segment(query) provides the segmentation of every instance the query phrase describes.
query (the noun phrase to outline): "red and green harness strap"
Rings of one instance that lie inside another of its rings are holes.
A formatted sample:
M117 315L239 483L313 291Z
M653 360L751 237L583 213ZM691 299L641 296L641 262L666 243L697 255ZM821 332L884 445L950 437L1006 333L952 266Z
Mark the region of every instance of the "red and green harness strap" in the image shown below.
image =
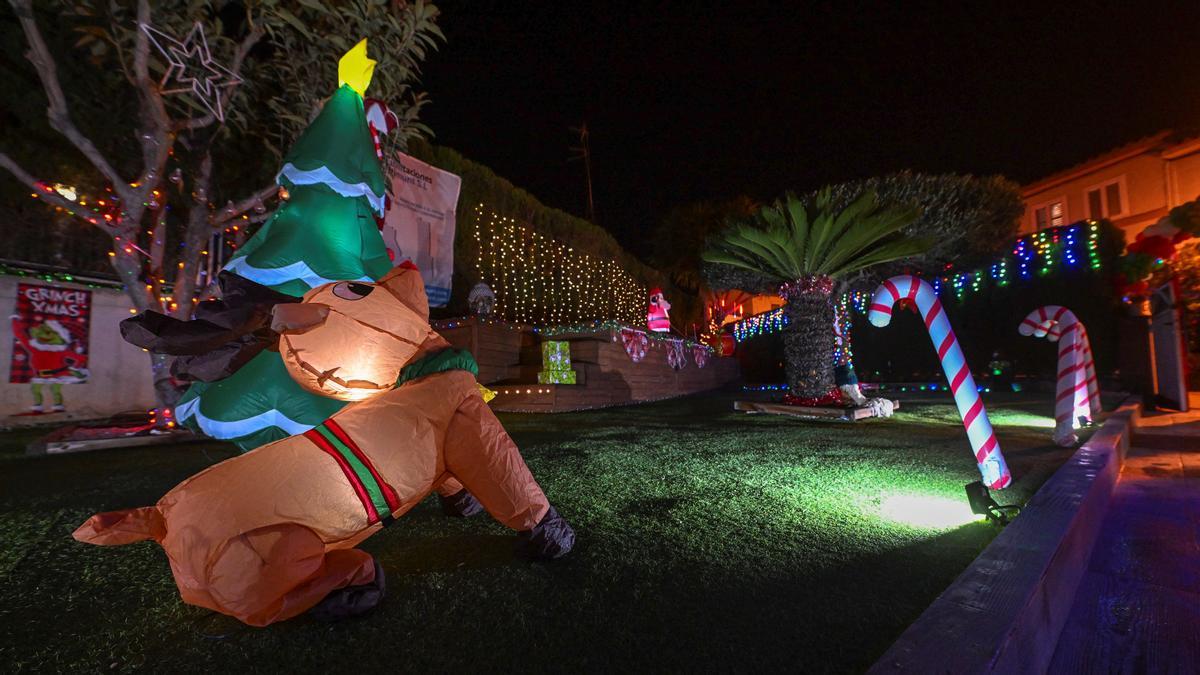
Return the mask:
M303 434L319 448L332 457L338 464L362 503L367 515L368 525L381 521L385 527L394 520L393 512L399 508L399 499L393 488L383 480L365 453L334 420L330 419Z
M369 525L381 521L385 527L395 520L393 513L399 508L399 499L393 488L384 482L367 456L349 435L332 418L302 434L337 462L361 501L366 512ZM428 355L407 366L402 371L395 386L430 375L450 370L465 370L477 376L479 368L469 351L454 349L446 349Z

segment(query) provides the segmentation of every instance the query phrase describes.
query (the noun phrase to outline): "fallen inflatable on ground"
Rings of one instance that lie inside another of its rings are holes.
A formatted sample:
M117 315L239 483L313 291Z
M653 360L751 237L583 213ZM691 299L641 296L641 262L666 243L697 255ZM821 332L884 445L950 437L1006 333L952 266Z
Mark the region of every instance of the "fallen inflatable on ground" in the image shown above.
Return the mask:
M355 400L313 428L210 467L171 490L154 506L94 515L74 532L76 540L101 545L117 545L151 539L163 545L183 601L236 617L247 624L261 626L293 617L316 607L319 613L336 616L359 613L377 604L383 594L382 570L369 554L354 547L411 509L434 489L451 481L464 485L496 520L518 532L518 554L535 560L563 556L573 546L574 532L547 500L512 441L484 401L474 376L477 369L469 353L455 350L429 326L424 286L416 269L401 266L374 283L337 281L306 293L302 303L283 303L273 308L273 326L281 336L279 346L287 372L305 389Z

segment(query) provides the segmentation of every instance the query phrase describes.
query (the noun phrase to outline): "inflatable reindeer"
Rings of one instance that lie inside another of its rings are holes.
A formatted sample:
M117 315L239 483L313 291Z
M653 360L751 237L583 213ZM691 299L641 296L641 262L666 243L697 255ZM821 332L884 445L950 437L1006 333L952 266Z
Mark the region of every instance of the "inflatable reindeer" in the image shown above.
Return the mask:
M512 441L484 401L475 378L477 367L469 352L455 350L430 327L423 283L414 267L395 268L376 282L335 282L311 289L299 303L275 304L271 320L288 373L305 389L352 402L308 432L276 441L206 469L175 487L153 506L94 515L74 532L76 540L101 545L117 545L152 539L164 548L183 600L261 627L314 609L323 616L350 616L373 608L382 597L383 571L368 553L354 547L411 509L433 490L449 482L461 483L496 520L518 532L517 554L529 559L554 559L569 552L575 533L547 500Z

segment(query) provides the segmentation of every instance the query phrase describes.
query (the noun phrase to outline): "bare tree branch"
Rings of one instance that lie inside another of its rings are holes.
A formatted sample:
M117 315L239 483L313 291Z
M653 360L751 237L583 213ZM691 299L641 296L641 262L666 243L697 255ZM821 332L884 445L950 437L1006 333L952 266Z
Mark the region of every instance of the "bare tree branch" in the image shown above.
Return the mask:
M232 204L232 209L227 207L220 210L218 214L212 218L214 229L219 229L277 194L279 189L278 185L272 183L238 202Z
M37 25L30 0L10 0L27 39L30 48L26 55L41 81L49 103L47 114L50 125L67 138L112 185L114 190L124 199L132 196L121 176L87 136L78 129L71 118L68 105L58 77L56 64Z
M203 250L207 247L210 236L209 224L210 214L206 194L210 187L213 167L211 149L207 149L199 161L197 173L193 181L193 203L188 212L183 247L193 255L184 255L175 273L174 292L175 307L167 309L180 318L186 318L192 311L196 294L196 284L199 267L203 261L195 252Z
M167 210L160 205L156 215L154 226L151 231L151 237L149 255L149 268L155 274L160 274L163 270L166 248L166 242Z
M44 183L36 179L13 160L6 153L0 152L0 164L34 192L41 199L52 205L59 207L111 234L112 229L103 219L98 217L75 202L66 199L57 193L52 191L47 192L44 187Z
M143 151L144 167L138 182L143 202L157 186L174 141L174 128L158 86L150 77L148 66L150 39L142 27L150 24L151 10L148 0L139 0L137 14L137 28L135 32L134 72L140 101L144 111L143 118L152 121L153 128L140 130Z
M236 76L240 77L240 72L244 62L250 51L265 34L264 30L260 27L254 26L251 30L243 39L236 50L235 55L230 67L230 71Z
M190 131L204 128L212 124L216 121L215 115L209 114L200 117L190 118L173 122L173 129L176 131Z
M259 214L254 214L248 217L246 221L248 223L258 223L263 222L271 218L276 213L277 209L271 209Z

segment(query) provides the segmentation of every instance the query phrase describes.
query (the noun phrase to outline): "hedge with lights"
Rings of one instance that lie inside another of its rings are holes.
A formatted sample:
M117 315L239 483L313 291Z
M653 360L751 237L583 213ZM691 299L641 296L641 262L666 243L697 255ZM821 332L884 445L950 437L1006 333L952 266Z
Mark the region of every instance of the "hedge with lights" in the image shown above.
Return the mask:
M491 287L495 295L494 316L511 321L541 325L556 325L572 321L618 319L635 325L645 323L647 287L612 260L588 254L560 241L544 236L513 218L502 216L479 204L469 216L472 240L467 252L478 278Z
M449 306L440 313L446 315L467 314L466 293L480 280L479 251L476 239L477 210L481 213L486 227L493 216L517 227L526 227L529 239L536 235L548 253L553 254L562 246L621 272L645 288L662 286L673 303L678 292L661 273L643 263L623 249L609 232L590 222L544 205L533 196L482 165L464 157L454 150L415 140L408 147L409 154L432 165L460 176L462 183L457 213L454 286ZM529 285L520 295L522 303L531 309L534 302L554 316L544 320L530 311L504 316L511 320L538 323L555 323L595 318L631 320L635 318L614 307L608 316L577 315L572 308L541 292L541 286L537 280L530 280ZM644 315L645 296L638 299Z

